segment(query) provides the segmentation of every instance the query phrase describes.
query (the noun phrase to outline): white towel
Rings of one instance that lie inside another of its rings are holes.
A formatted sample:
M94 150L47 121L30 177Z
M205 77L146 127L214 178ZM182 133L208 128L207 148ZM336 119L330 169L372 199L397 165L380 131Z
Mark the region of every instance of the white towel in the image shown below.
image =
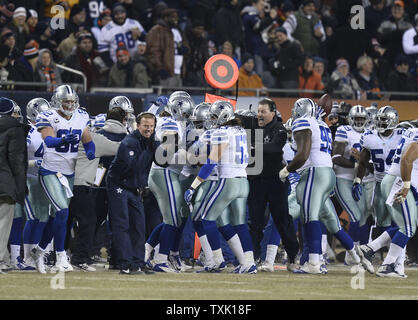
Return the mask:
M68 199L69 198L73 197L73 194L68 182L67 178L62 174L59 171L56 175L58 178L60 182L65 188L66 194Z

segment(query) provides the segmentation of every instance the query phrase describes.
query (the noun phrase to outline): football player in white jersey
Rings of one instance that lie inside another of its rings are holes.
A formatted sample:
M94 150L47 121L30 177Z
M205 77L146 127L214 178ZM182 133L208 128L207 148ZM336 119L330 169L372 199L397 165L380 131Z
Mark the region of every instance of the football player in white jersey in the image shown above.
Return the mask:
M233 107L230 103L223 101L215 101L208 110L211 118L213 131L210 136L210 154L207 161L201 168L197 176L184 196L187 203L191 203L194 194L200 186L212 173L216 166L218 170L219 178L204 204L204 208L201 217L203 226L210 244L214 244L213 250L220 247L219 238L216 222L227 208L231 211L224 218L223 226L230 223L234 228L240 240L243 252L236 257L241 263L233 272L252 274L257 272L254 260L251 238L246 221L246 203L249 191L249 184L247 179L246 168L248 164L248 155L246 133L234 115Z
M356 245L360 245L360 223L362 222L361 226L365 225L367 217L363 217L366 212L366 196L364 193L358 202L354 200L351 194L351 190L356 168L358 164L354 154L358 155L361 150L360 141L361 135L364 131L365 126L368 119L367 112L363 106L357 105L351 108L348 115L348 121L349 125L344 125L337 128L332 154L332 158L334 165L334 170L337 178L335 190L338 200L349 216L350 221L349 234ZM368 186L367 190L373 189L373 175L369 174L362 182L372 184L371 188ZM348 253L346 253L344 264L350 265L352 262Z
M49 202L38 180L38 170L41 164L43 155L43 141L41 135L36 128L36 118L39 113L46 111L50 109L50 105L48 101L42 98L34 98L27 103L26 110L26 117L31 128L27 136L28 163L27 182L29 193L25 198L24 208L26 215L26 222L23 232L24 254L24 261L29 265L35 267L35 263L30 254L32 249L40 242L44 228L49 218ZM41 267L41 272L44 273L44 268Z
M360 259L355 251L353 241L342 229L335 211L327 207L330 203L329 197L335 185L336 177L332 168L331 149L332 141L331 132L327 125L320 118L316 120L317 105L310 99L303 98L296 101L292 111L292 130L297 152L292 162L280 171L279 175L281 179L286 179L290 172L301 172L301 177L296 189L297 200L301 207L303 215L303 222L305 226L305 234L309 249L309 260L301 268L302 272L317 274L325 273L321 268L320 256L322 252L321 244L322 234L320 220L324 223L327 229L338 238L356 262L360 264Z
M375 105L371 105L371 106L366 108L367 115L368 119L366 124L364 129L371 130L375 129L375 121L378 110L378 109Z
M77 157L79 141L82 142L88 159L92 161L95 157L95 147L88 129L89 116L87 112L79 108L78 96L71 86L67 85L62 85L56 88L51 101L51 110L44 111L37 116L36 121L36 127L42 136L44 147L44 153L41 165L39 171L39 180L49 200L55 215L53 223L53 234L56 251L56 264L50 271L72 271L73 269L69 262L64 248L64 244L66 235L66 226L69 212L68 207L72 193L75 165ZM43 250L38 246L32 250L35 261L38 265L40 259L43 259Z
M359 164L352 188L352 195L355 200L359 201L363 192L362 178L365 176L366 168L371 158L374 165L375 187L373 201L376 217L376 226L381 233L385 233L387 237L393 236L395 231L391 226L392 221L391 216L385 204L386 199L383 196L381 190L381 183L384 177L387 173L390 167L398 145L402 137L404 129L395 129L399 119L397 110L390 106L385 106L380 108L377 114L375 123L376 129L364 132L361 137L360 143L362 148L360 155ZM382 247L382 243L373 241L371 245L373 250L376 251ZM368 264L368 271L373 272L372 266Z
M418 128L413 128L404 132L396 151L393 161L387 173L384 177L381 183L381 192L385 205L397 227L385 232L373 242L359 247L359 254L364 256L370 264L374 253L378 248L376 244L383 246L389 246L389 250L382 264L377 270L376 275L383 277L406 277L404 271L405 249L408 241L415 233L417 225L417 208L413 194L410 190L411 186L411 177L417 177L418 171Z
M101 29L98 44L98 50L107 62L109 58L105 55L109 55L111 60L116 64L116 50L120 42L124 43L130 54L130 56L134 56L135 52L136 52L139 41L145 41L145 37L146 33L142 25L138 21L128 18L125 7L119 3L112 9L112 21L107 24Z
M186 117L191 114L194 107L194 103L190 96L174 94L174 92L170 97L167 103L168 112L162 113L157 118L157 123L155 132L157 140L161 141L164 146L167 150L159 153L157 149L156 159L159 164L153 163L148 180L148 186L156 198L163 217L163 224L159 236L159 252L154 255L153 265L153 270L159 272L177 272L168 263L168 256L173 248L173 244L177 243L176 239L184 226L181 217L181 210L188 209L184 202L182 194L183 189L179 177L184 164L179 157L178 147L185 143ZM174 250L178 251L174 245Z
M124 123L129 133L133 132L136 128L136 122L134 114L134 109L132 103L128 97L124 96L116 96L110 100L109 105L109 110L110 110L116 107L120 107L124 110L126 114L126 119L125 117ZM93 126L97 130L103 128L106 120L106 114L99 114L95 116Z
M220 245L219 236L215 238L214 237L208 238L202 218L210 198L210 194L213 192L219 177L218 167L215 167L207 178L200 186L193 200L193 205L191 210L192 222L200 241L205 259L204 268L197 272L220 272L227 268ZM213 131L217 129L212 127L209 110L212 104L206 103L201 103L194 109L190 119L197 130L206 129L200 136L198 140L192 144L188 150L189 155L191 154L194 159L193 163L198 163L202 164L206 163L211 151L211 139ZM235 227L230 222L229 216L231 213L227 207L216 220L217 229L222 235L228 244L240 264L245 264L246 262L240 239ZM193 179L199 174L199 166L192 166L193 170ZM189 179L187 188L194 181Z

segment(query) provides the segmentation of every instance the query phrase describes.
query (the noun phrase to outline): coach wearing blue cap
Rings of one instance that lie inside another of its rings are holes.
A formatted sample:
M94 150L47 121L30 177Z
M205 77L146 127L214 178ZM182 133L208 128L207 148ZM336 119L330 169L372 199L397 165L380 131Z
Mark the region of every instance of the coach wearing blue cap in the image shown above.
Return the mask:
M26 136L28 132L27 126L22 124L12 116L14 108L13 102L9 99L1 97L0 100L0 273L4 273L4 271L9 269L6 263L6 259L8 260L8 254L7 246L13 220L15 205L17 202L23 206L27 188L26 185L27 159Z

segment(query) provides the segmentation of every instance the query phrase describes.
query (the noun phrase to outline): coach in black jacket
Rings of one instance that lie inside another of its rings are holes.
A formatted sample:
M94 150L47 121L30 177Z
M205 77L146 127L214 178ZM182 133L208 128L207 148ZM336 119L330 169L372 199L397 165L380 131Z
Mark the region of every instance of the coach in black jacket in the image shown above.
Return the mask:
M26 185L27 159L26 137L29 128L11 116L14 108L13 103L10 99L4 98L0 98L0 274L2 269L6 269L4 265L5 258L8 254L7 246L13 220L15 204L18 203L24 206L24 201L27 189Z
M106 183L109 205L109 214L113 240L113 247L116 258L116 263L120 268L120 274L143 274L143 270L147 273L154 273L145 267L144 257L145 253L145 220L144 209L141 196L140 194L147 184L148 174L148 168L153 160L155 151L159 144L155 139L154 131L156 119L154 115L150 113L142 113L137 118L137 129L122 140L116 156L111 164L107 178Z
M272 217L279 232L289 259L288 270L294 269L294 261L299 248L294 229L293 220L289 214L287 197L289 187L288 182L284 183L279 179L279 171L284 167L283 160L283 148L287 140L287 134L281 119L276 116L276 104L270 99L263 99L259 102L257 118L238 115L235 115L241 119L243 126L247 129L251 129L251 150L263 147L263 164L262 173L255 175L248 175L250 190L248 198L249 218L250 218L249 227L253 242L255 259L260 258L260 243L263 237L263 230L266 224L265 211L268 203ZM255 129L263 129L263 141L254 141L255 133ZM257 168L257 157L255 165Z

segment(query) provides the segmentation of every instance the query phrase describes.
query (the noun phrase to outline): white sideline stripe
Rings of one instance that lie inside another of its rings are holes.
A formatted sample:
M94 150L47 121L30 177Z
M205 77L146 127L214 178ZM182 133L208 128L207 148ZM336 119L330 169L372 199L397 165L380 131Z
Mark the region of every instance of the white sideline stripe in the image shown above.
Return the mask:
M135 277L127 278L123 278L123 276L119 277L79 277L69 277L67 281L76 280L89 280L93 281L96 280L127 281L150 282L164 282L187 283L201 283L208 284L208 280L198 280L176 279L165 279L157 278L153 279L145 278L133 278ZM209 283L230 284L251 284L251 282L244 282L228 281L224 281L210 280ZM151 277L150 275L145 277Z
M221 288L211 288L211 290L219 290L233 292L262 293L269 292L265 290L249 289L241 289ZM102 291L106 291L106 288L82 286L78 287L79 286L65 286L65 290L81 290ZM137 291L139 288L107 288L107 290L112 291ZM21 288L21 286L17 285L4 285L3 288ZM179 288L165 288L164 291L179 291ZM197 288L193 291L203 291L207 292L208 288ZM19 298L29 299L34 299L36 296L28 296L25 298L19 294ZM17 298L14 296L7 296L1 295L2 298L8 297ZM36 297L41 298L44 296L37 296Z

